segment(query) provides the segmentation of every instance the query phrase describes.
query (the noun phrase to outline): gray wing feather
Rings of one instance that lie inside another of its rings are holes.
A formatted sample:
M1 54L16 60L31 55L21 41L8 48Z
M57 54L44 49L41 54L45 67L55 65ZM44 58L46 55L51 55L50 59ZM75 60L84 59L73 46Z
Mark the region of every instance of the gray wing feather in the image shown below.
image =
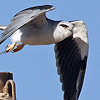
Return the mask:
M82 56L81 53L81 48L79 48L79 44L76 42L76 38L73 38L73 36L71 36L69 37L64 40L60 42L55 45L55 49L53 50L55 50L56 62L58 74L60 75L60 80L62 83L62 89L64 92L64 100L78 100L78 98L80 94L83 83L86 67L87 59L87 55L84 55L84 58L80 57ZM81 26L83 29L82 25L84 24L81 25L80 23L82 22L75 22L74 24L78 24L79 23ZM81 28L77 31L79 35L80 34L82 33L79 33ZM77 26L73 25L78 28L80 27L80 26ZM83 33L86 34L86 32ZM81 42L83 42L82 39ZM75 34L74 32L73 34ZM79 36L78 38L80 38ZM83 45L82 47L84 47ZM88 49L87 47L86 49Z
M72 39L74 38L70 37L66 39L61 42L60 42L55 45L56 61L57 65L58 73L60 76L60 80L62 83L62 89L64 92L64 100L77 100L79 96L82 86L85 72L86 66L87 57L85 57L82 61L81 58L80 50L77 45L77 43Z
M29 8L22 11L21 11L15 15L11 21L11 22L7 27L3 33L1 35L0 40L0 44L4 41L16 31L24 25L30 22L36 18L36 17L41 15L49 11L54 9L54 7L50 5L43 5L45 6L41 6L33 7Z

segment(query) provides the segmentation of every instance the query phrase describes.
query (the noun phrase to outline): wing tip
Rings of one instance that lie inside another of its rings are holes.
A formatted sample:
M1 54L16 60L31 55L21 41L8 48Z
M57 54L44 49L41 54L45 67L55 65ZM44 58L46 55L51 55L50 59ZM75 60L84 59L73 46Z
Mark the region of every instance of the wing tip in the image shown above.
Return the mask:
M47 11L54 10L56 8L52 5L44 5L40 7L44 7L42 8L45 9Z
M54 9L56 8L52 5L43 5L39 6L36 6L32 7L22 10L23 11L30 9L36 10L35 9L45 10L49 11Z
M52 5L44 5L45 8L49 9L53 9L56 8Z

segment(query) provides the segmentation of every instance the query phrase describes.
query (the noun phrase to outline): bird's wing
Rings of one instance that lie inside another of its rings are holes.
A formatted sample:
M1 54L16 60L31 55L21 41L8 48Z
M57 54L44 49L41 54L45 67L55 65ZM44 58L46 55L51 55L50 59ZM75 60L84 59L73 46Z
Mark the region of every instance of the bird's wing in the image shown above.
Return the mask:
M79 95L81 90L84 78L86 67L87 60L88 54L88 47L89 49L88 43L88 39L87 30L85 24L81 21L73 21L69 23L72 23L74 27L73 28L73 36L71 36L60 42L55 45L55 49L56 59L57 69L58 73L60 76L60 80L62 83L62 89L64 92L64 100L78 100Z
M11 21L11 22L7 27L3 33L1 34L0 39L0 44L4 41L16 31L24 25L34 20L41 15L44 15L45 18L45 13L49 11L54 9L54 6L50 5L45 5L43 6L38 6L29 8L21 11L15 15Z

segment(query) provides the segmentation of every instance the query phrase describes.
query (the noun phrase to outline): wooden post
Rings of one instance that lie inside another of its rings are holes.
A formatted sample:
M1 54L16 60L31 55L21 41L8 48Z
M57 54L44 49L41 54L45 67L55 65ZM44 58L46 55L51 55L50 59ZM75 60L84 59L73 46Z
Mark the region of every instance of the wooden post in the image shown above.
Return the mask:
M9 72L0 72L0 93L3 93L3 89L5 85L8 80L13 80L13 74ZM10 83L8 87L8 92L11 97L12 95L12 88Z

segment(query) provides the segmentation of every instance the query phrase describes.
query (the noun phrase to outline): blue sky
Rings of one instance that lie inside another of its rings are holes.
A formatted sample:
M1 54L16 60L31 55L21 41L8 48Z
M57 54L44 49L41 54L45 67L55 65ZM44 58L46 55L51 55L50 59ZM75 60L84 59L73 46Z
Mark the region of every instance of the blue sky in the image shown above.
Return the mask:
M100 0L1 0L0 5L0 23L1 25L5 25L9 24L12 17L18 12L26 8L38 5L51 4L55 6L56 8L55 10L51 11L46 14L48 18L55 20L64 20L68 21L77 20L82 20L84 21L86 25L88 30L89 42L90 47L89 50L89 54L86 73L83 87L80 96L79 100L99 100L100 96L100 68L100 44L100 24ZM19 53L11 54L13 53L5 54L0 56L0 71L3 72L7 71L12 72L14 76L14 80L16 84L16 91L17 99L20 100L63 100L63 92L61 89L61 84L59 81L59 77L57 74L57 70L55 60L54 47L54 43L53 45L43 46L25 46L23 50L18 52ZM9 38L0 47L0 51L3 51L7 45L11 43ZM1 30L0 33L2 32Z

